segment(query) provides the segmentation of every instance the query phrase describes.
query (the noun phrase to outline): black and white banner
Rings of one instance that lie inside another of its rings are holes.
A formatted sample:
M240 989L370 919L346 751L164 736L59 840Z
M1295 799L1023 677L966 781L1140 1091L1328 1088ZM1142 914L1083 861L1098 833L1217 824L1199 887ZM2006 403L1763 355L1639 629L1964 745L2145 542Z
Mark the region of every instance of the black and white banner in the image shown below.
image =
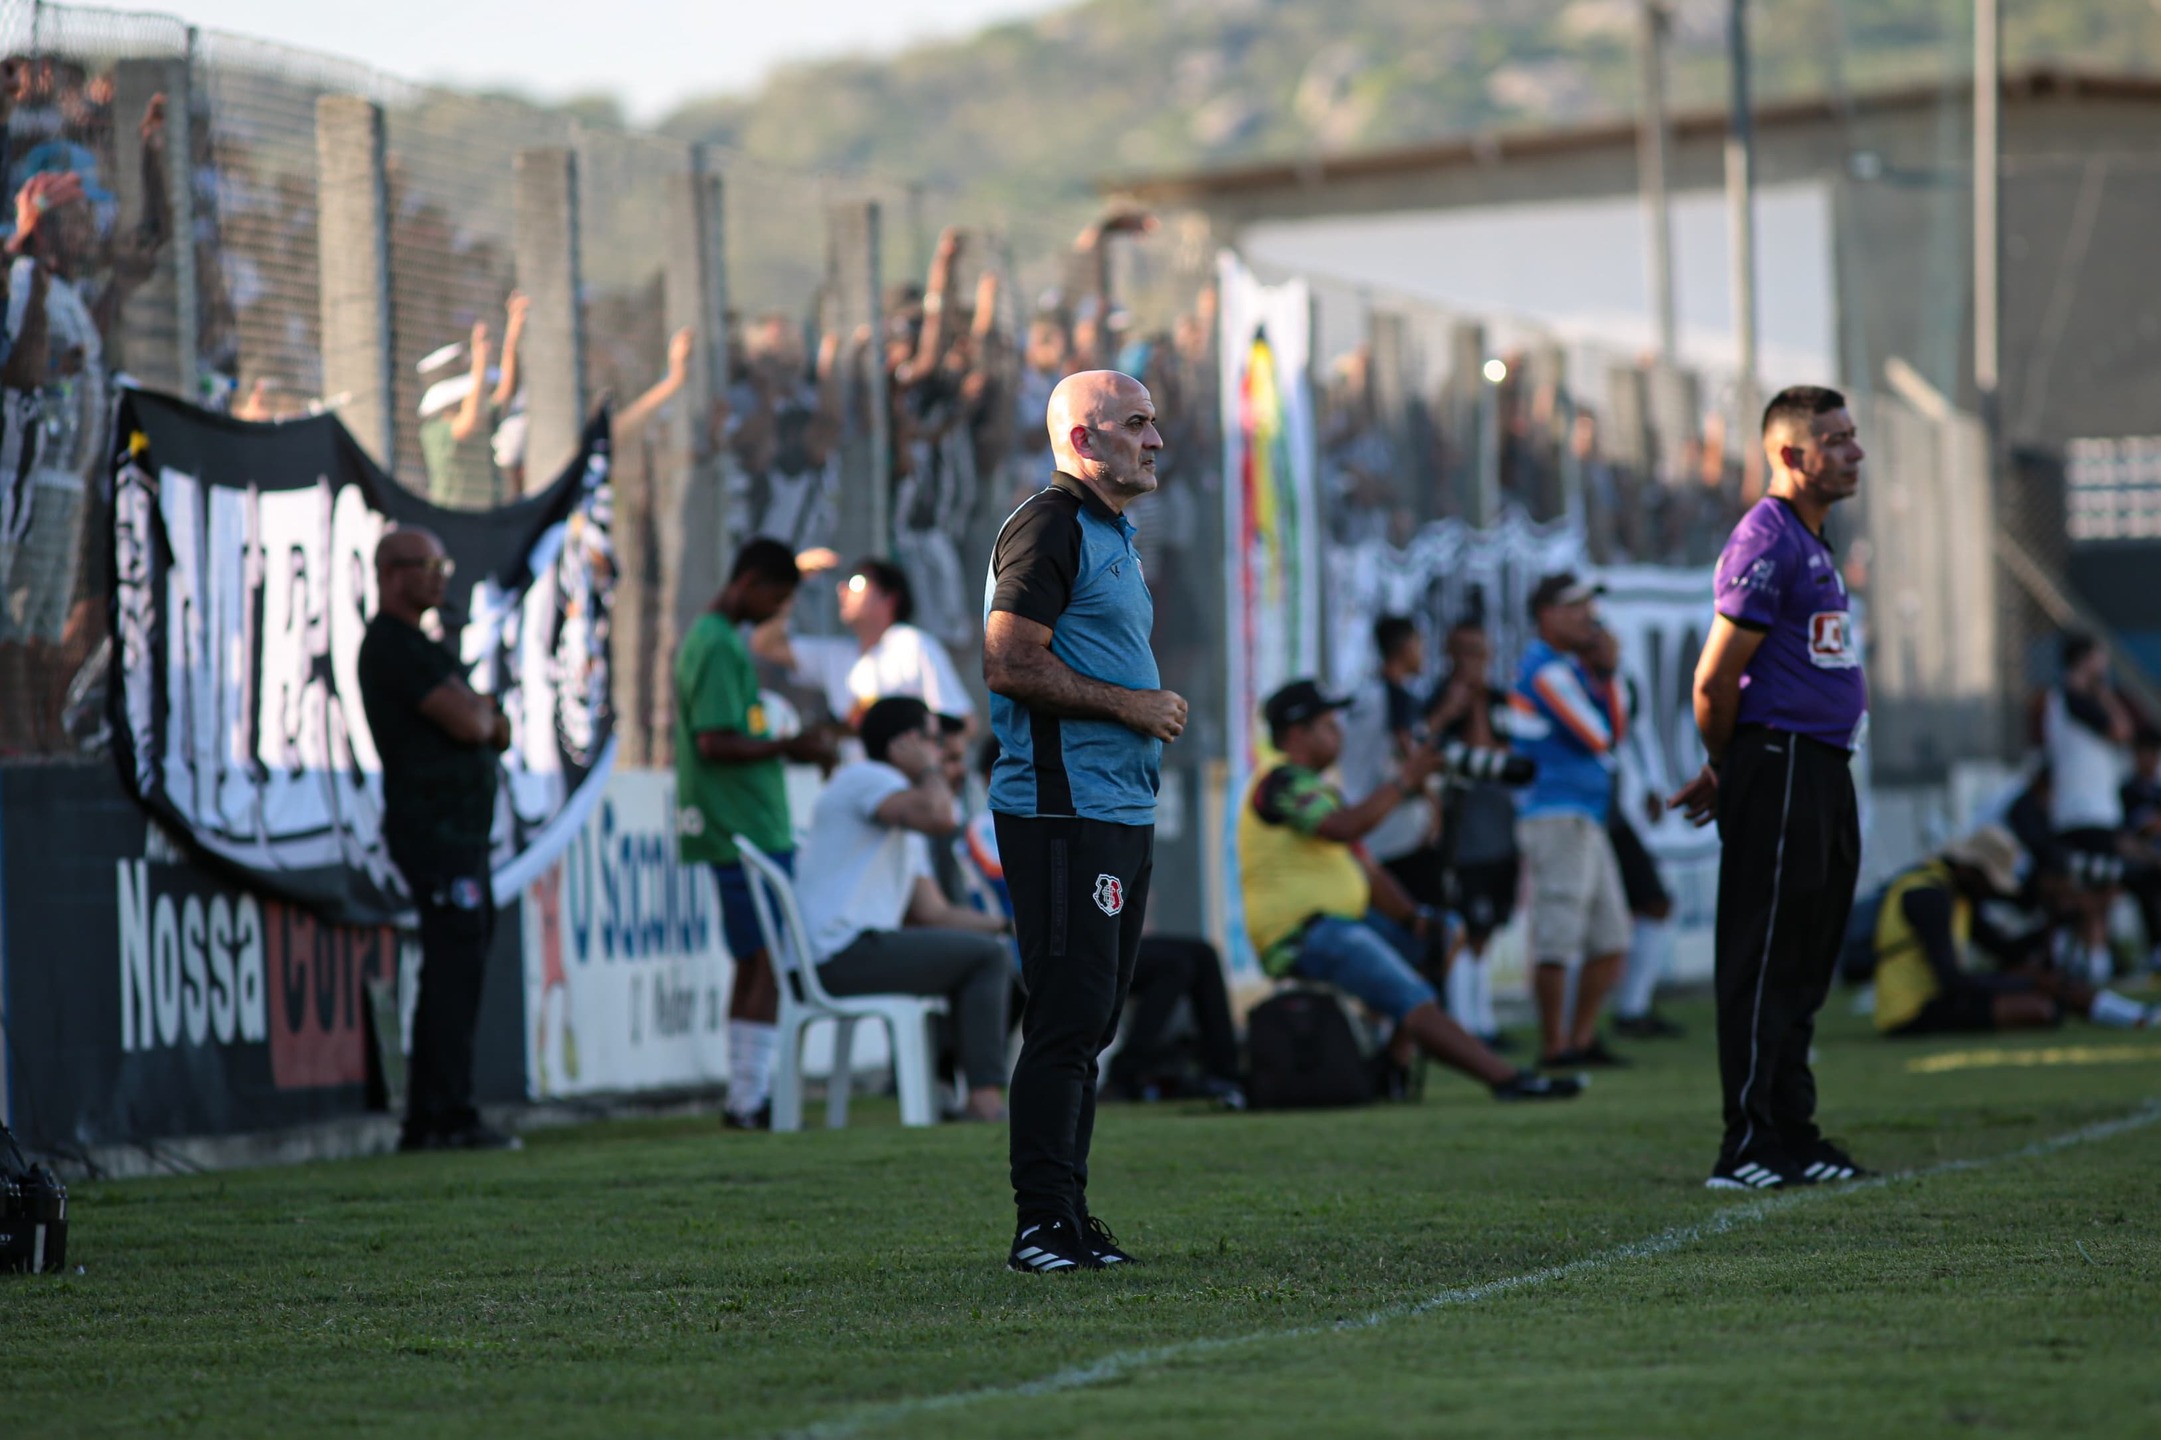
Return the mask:
M457 566L438 618L476 690L500 697L514 737L502 761L493 839L495 895L505 903L551 862L582 824L613 757L608 624L614 571L609 535L608 434L605 417L590 426L577 459L545 490L491 513L441 510L384 475L332 416L263 426L227 419L154 394L125 395L115 432L112 623L117 665L111 700L115 753L124 785L158 818L258 888L344 920L371 923L409 910L403 885L381 842L381 769L358 690L357 651L377 601L372 553L391 524L420 525L437 533Z

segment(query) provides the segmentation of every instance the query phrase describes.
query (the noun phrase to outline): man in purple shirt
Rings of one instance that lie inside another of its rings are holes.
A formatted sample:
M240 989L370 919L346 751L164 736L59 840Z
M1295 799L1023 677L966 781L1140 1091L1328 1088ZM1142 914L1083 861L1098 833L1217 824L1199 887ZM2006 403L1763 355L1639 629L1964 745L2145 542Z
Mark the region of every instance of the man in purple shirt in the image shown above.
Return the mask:
M1694 677L1694 711L1709 763L1671 799L1698 826L1716 818L1722 843L1715 942L1715 983L1725 1134L1709 1188L1765 1189L1855 1178L1866 1173L1815 1125L1816 1087L1808 1061L1815 1016L1827 997L1859 875L1860 832L1849 758L1866 726L1867 695L1846 587L1822 528L1832 506L1856 493L1863 454L1844 397L1825 387L1792 387L1773 397L1763 416L1763 439L1771 474L1769 493L1738 524L1717 562L1715 616Z

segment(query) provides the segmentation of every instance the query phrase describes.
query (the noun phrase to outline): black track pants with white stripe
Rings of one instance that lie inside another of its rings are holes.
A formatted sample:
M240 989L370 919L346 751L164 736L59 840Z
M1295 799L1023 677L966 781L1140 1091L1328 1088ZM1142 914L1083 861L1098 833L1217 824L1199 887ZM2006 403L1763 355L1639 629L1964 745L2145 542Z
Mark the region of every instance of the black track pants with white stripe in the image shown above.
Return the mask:
M1721 775L1718 822L1722 843L1715 942L1719 1056L1724 1105L1723 1156L1731 1159L1767 1143L1790 1149L1817 1139L1815 1082L1808 1061L1815 1017L1827 997L1856 889L1861 851L1858 810L1847 751L1820 742L1761 727L1745 727L1735 735Z
M1022 1014L1023 1045L1012 1075L1008 1100L1011 1180L1022 1218L1073 1217L1085 1212L1088 1163L1096 1105L1096 1061L1115 1037L1135 970L1153 863L1153 828L1074 818L1020 818L998 813L995 824L1021 952L1026 1001Z

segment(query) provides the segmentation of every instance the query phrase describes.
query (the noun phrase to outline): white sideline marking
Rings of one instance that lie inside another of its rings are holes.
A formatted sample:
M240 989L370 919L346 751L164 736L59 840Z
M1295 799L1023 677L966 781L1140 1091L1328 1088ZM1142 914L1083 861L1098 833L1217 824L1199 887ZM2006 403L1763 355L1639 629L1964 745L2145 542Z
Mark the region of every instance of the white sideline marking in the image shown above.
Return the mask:
M1094 1386L1172 1361L1277 1340L1287 1340L1370 1329L1437 1310L1464 1306L1627 1262L1664 1256L1798 1206L1884 1187L1894 1182L1969 1171L2050 1154L2074 1146L2110 1139L2161 1122L2161 1100L2150 1101L2135 1112L2031 1143L2016 1150L1977 1159L1956 1159L1877 1178L1788 1191L1722 1209L1702 1222L1678 1227L1565 1263L1473 1285L1453 1288L1414 1302L1401 1302L1353 1319L1222 1337L1208 1337L1161 1346L1119 1352L1030 1381L901 1400L789 1433L805 1440L840 1440L892 1422L996 1399L1031 1397Z

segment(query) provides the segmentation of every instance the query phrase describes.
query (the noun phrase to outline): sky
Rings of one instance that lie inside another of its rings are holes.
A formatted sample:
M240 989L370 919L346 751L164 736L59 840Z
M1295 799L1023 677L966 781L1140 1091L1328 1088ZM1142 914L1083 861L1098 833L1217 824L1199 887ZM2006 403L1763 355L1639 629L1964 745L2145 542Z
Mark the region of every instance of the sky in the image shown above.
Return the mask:
M1071 0L600 0L369 0L364 5L332 0L150 0L139 8L171 11L199 27L232 31L356 59L408 79L508 87L549 99L597 91L617 94L635 121L651 122L685 99L722 92L744 93L778 62L855 53L888 53L925 39L965 35L988 24L1049 11Z

